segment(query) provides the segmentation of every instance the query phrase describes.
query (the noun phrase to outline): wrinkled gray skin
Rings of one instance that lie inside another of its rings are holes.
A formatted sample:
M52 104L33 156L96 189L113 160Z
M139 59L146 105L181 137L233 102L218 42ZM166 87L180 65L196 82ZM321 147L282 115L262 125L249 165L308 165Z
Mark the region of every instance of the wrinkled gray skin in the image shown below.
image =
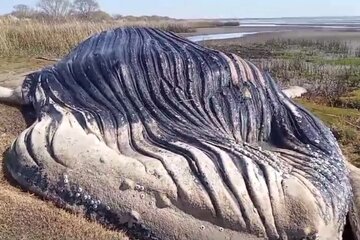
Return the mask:
M290 90L282 92L267 73L260 72L257 67L237 56L208 49L167 32L146 28L120 28L95 35L82 43L67 56L54 65L29 75L21 86L15 90L0 88L0 101L33 106L36 117L34 123L20 134L10 147L5 166L12 177L23 187L73 211L79 211L104 223L127 229L136 237L144 239L341 239L347 215L355 238L359 237L358 218L359 194L357 190L360 179L359 170L346 162L332 133L321 121L288 98Z

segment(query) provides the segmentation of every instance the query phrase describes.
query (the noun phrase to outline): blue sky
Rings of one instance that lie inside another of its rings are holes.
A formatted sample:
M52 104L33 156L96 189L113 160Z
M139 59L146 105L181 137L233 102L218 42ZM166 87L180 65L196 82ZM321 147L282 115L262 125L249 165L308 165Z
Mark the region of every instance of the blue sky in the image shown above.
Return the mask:
M360 16L360 0L99 0L100 5L103 10L113 14L117 13L124 15L159 15L180 18L217 18L240 17L276 17L317 16ZM23 3L32 6L36 5L37 0L1 0L0 5L0 14L11 12L13 5Z

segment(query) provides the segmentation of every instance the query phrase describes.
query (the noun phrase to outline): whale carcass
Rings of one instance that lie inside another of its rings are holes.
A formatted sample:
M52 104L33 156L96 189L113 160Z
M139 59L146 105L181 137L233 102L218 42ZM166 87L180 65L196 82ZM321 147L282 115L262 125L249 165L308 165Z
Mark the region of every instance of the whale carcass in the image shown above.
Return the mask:
M8 172L21 186L70 210L83 213L104 223L126 228L136 237L146 239L341 239L347 215L351 206L352 190L344 157L332 133L322 122L283 93L268 73L260 71L254 64L235 55L206 48L171 33L150 28L135 28L129 27L105 31L91 37L80 44L59 62L27 76L21 87L21 103L32 106L36 117L33 123L17 137L9 149L5 164Z

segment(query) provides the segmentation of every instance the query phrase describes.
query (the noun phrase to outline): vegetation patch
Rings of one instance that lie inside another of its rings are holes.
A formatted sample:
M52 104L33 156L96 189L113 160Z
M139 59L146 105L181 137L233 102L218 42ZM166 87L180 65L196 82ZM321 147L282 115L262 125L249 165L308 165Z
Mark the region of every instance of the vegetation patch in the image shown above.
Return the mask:
M349 93L344 96L340 97L338 105L343 107L356 109L360 110L360 89L353 91Z
M62 56L67 53L80 42L94 34L107 30L120 27L151 27L177 33L184 33L193 32L199 28L228 27L240 25L238 21L196 20L187 20L156 16L143 16L137 17L131 16L111 15L100 10L99 3L95 0L37 0L37 9L24 4L16 4L12 13L5 16L0 16L0 56L10 56L14 55L25 56L43 55L48 56Z
M327 60L325 60L324 63L329 64L335 65L350 66L360 66L360 57L344 57L346 58L342 58Z
M212 21L200 21L178 20L173 19L167 20L125 20L113 20L96 22L79 20L79 19L43 21L29 19L25 20L0 19L0 56L12 56L10 55L31 56L41 55L50 56L62 56L69 52L73 47L93 34L119 27L129 26L136 27L136 26L156 28L177 33L183 33L192 32L198 28L226 26L239 23Z

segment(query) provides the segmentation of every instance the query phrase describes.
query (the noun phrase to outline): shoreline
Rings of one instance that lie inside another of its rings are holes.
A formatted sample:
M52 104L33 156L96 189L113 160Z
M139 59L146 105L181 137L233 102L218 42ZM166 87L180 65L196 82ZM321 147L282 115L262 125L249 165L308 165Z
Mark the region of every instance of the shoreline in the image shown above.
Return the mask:
M212 41L236 41L238 44L240 39L243 44L249 41L261 42L277 38L287 38L291 39L296 38L323 40L330 40L351 41L360 42L360 27L359 29L351 27L351 28L343 27L345 28L324 28L322 27L318 28L306 26L296 27L291 26L281 27L240 27L227 27L205 28L199 28L194 31L196 32L186 33L180 33L179 35L186 38L194 39L203 37L205 40L198 40L197 43ZM231 37L232 34L235 37Z

